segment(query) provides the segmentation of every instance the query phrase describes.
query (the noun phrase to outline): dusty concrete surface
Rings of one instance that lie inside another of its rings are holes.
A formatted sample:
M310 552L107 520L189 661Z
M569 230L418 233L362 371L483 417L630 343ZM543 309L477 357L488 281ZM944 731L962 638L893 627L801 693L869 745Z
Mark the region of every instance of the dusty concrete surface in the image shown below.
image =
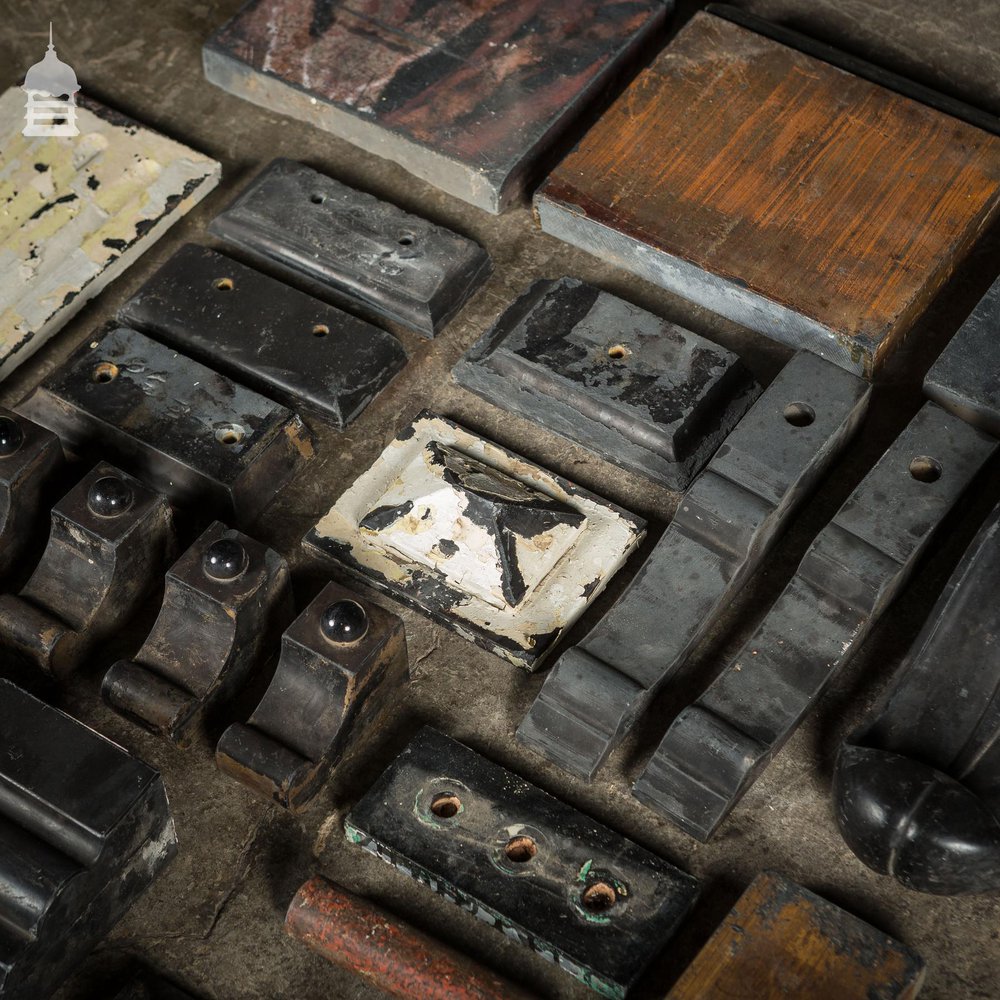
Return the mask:
M181 753L112 716L97 699L99 679L112 657L98 657L67 691L66 708L163 769L182 845L174 864L60 994L61 1000L108 998L138 965L153 967L204 998L375 998L377 990L327 965L284 936L281 917L297 885L317 871L338 879L550 997L584 997L588 992L526 951L342 841L341 816L421 723L431 722L574 803L705 880L703 897L681 935L647 974L639 996L660 997L741 891L764 868L778 869L904 940L923 954L929 966L924 997L940 999L1000 997L1000 904L996 898L938 899L907 892L862 867L836 834L829 799L831 765L838 741L881 690L982 518L1000 494L1000 476L993 470L949 522L917 578L802 728L708 846L699 845L640 807L627 786L682 702L684 691L664 697L591 786L567 778L514 744L513 732L541 682L404 609L415 680L378 730L366 734L304 817L294 820L254 798L215 769L208 739ZM296 542L417 410L431 406L651 520L648 550L668 519L678 497L604 464L585 451L480 401L447 381L450 367L503 308L536 278L570 275L591 281L739 352L762 381L770 381L789 352L537 232L525 207L497 219L450 199L391 165L297 122L253 107L203 82L200 43L240 1L112 4L91 0L42 7L24 0L5 0L0 6L0 89L16 82L43 51L51 16L60 56L74 66L86 92L223 161L223 184L144 257L79 314L50 345L0 387L0 402L17 400L97 326L184 240L211 243L204 227L254 172L274 155L290 156L480 240L494 257L495 275L434 342L402 332L411 362L347 434L324 433L320 461L264 513L256 533L294 556L301 603L316 592L331 568L303 562ZM1000 113L1000 5L994 0L746 0L743 4ZM689 690L712 675L741 644L789 576L809 541L919 405L921 375L998 270L998 238L994 232L939 297L876 395L873 413L857 444L794 524L770 567L726 616L687 672ZM583 621L585 628L624 584L640 552ZM681 2L675 25L699 5Z

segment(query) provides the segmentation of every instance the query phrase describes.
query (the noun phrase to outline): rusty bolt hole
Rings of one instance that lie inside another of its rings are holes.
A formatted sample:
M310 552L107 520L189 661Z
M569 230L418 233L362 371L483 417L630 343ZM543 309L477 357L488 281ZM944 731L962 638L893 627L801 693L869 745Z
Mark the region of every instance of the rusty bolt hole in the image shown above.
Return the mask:
M220 444L231 447L240 444L245 437L246 432L244 428L235 424L222 426L215 431L215 438Z
M102 362L94 367L92 374L92 381L96 383L105 384L110 382L117 378L120 372L118 366L110 362Z
M537 853L537 847L534 839L528 836L513 836L504 847L504 852L507 859L516 864L523 864L532 860Z
M312 335L317 338L322 338L327 336L330 331L328 326L324 324L315 324L312 329Z
M234 283L230 277L217 279L214 286L218 291L231 291L234 287Z
M432 813L439 818L446 819L450 819L457 815L461 807L461 801L458 796L453 793L448 792L438 794L433 798L430 808Z
M942 468L939 462L928 456L918 456L913 459L909 466L910 475L916 480L923 483L933 483L940 479L942 474Z
M617 893L611 885L605 882L596 882L585 889L581 896L581 901L584 908L592 913L604 913L611 909L617 901Z
M616 360L622 360L630 356L631 352L628 348L621 344L617 344L609 348L607 352L609 357Z
M784 408L783 415L785 420L791 425L797 427L803 427L811 425L815 420L816 415L814 409L806 403L796 401L790 403Z

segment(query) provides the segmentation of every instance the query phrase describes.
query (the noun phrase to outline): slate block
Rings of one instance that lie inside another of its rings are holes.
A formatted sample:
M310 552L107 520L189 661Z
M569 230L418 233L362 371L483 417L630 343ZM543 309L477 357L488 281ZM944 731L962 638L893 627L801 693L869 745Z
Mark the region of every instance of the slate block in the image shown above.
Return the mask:
M501 931L506 937L531 948L603 996L622 998L647 964L674 933L698 894L696 879L502 767L429 727L424 727L344 820L347 838Z
M293 161L279 158L266 167L209 226L211 232L255 257L344 300L348 306L360 306L431 338L451 319L491 272L490 257L477 243Z
M561 635L599 593L642 539L646 522L444 418L424 412L394 440L305 537L307 550L332 556L348 573L414 606L488 650L516 664L534 670Z
M1000 438L1000 278L998 278L965 321L929 371L924 382L924 392L931 399L958 416Z
M698 12L553 172L534 198L542 229L776 340L806 348L868 378L876 374L983 230L1000 214L1000 137L713 14Z
M6 1000L39 1000L50 995L148 887L176 852L176 837L162 780L155 770L89 728L5 681L0 679L0 995Z
M777 874L768 871L755 879L670 992L666 1000L776 1000L807 997L811 1000L914 1000L924 980L924 962L914 951L832 903Z
M79 136L72 138L23 137L25 93L15 86L0 95L0 147L3 151L3 167L0 173L0 324L0 380L47 342L77 311L131 264L216 186L222 173L218 162L85 98L76 111Z
M578 0L571 4L529 0L432 0L419 4L372 0L251 0L207 41L202 52L207 80L244 99L315 125L400 165L432 184L487 211L499 214L521 195L542 156L591 100L608 88L646 42L662 34L671 0Z
M245 524L255 517L299 468L314 455L311 440L298 415L186 356L126 327L117 327L84 344L19 405L16 410L58 434L71 452L107 455L181 505L206 508Z
M581 281L566 278L538 281L513 304L454 367L454 381L497 406L516 413L597 453L600 457L673 489L685 489L760 391L737 356L687 330Z
M188 244L175 253L122 308L118 317L127 325L150 334L292 409L315 412L343 431L406 363L406 353L394 335L205 247Z

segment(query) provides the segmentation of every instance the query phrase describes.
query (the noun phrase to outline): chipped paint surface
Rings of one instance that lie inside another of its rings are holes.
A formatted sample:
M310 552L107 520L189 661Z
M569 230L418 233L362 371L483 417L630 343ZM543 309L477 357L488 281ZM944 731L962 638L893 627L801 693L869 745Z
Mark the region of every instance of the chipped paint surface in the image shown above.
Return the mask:
M447 420L424 412L375 461L306 537L307 544L331 554L354 574L412 604L509 661L534 669L564 629L571 625L624 562L644 535L644 521Z
M0 295L0 379L40 348L85 302L96 295L217 184L222 173L219 163L181 144L113 114L91 101L78 109L79 138L22 137L24 94L16 86L0 95Z

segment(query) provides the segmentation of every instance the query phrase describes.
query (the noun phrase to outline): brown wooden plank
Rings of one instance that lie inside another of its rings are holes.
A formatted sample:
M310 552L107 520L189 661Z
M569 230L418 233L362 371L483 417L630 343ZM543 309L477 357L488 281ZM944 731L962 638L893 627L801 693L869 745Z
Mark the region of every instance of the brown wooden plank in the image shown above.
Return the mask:
M550 177L535 199L543 228L777 339L815 350L850 369L871 375L883 362L1000 206L1000 138L719 17L699 12L647 70L642 73Z
M910 1000L918 994L924 975L924 962L905 946L826 900L775 873L766 872L756 878L669 993L667 1000L776 1000L780 998L808 998L812 1000Z

